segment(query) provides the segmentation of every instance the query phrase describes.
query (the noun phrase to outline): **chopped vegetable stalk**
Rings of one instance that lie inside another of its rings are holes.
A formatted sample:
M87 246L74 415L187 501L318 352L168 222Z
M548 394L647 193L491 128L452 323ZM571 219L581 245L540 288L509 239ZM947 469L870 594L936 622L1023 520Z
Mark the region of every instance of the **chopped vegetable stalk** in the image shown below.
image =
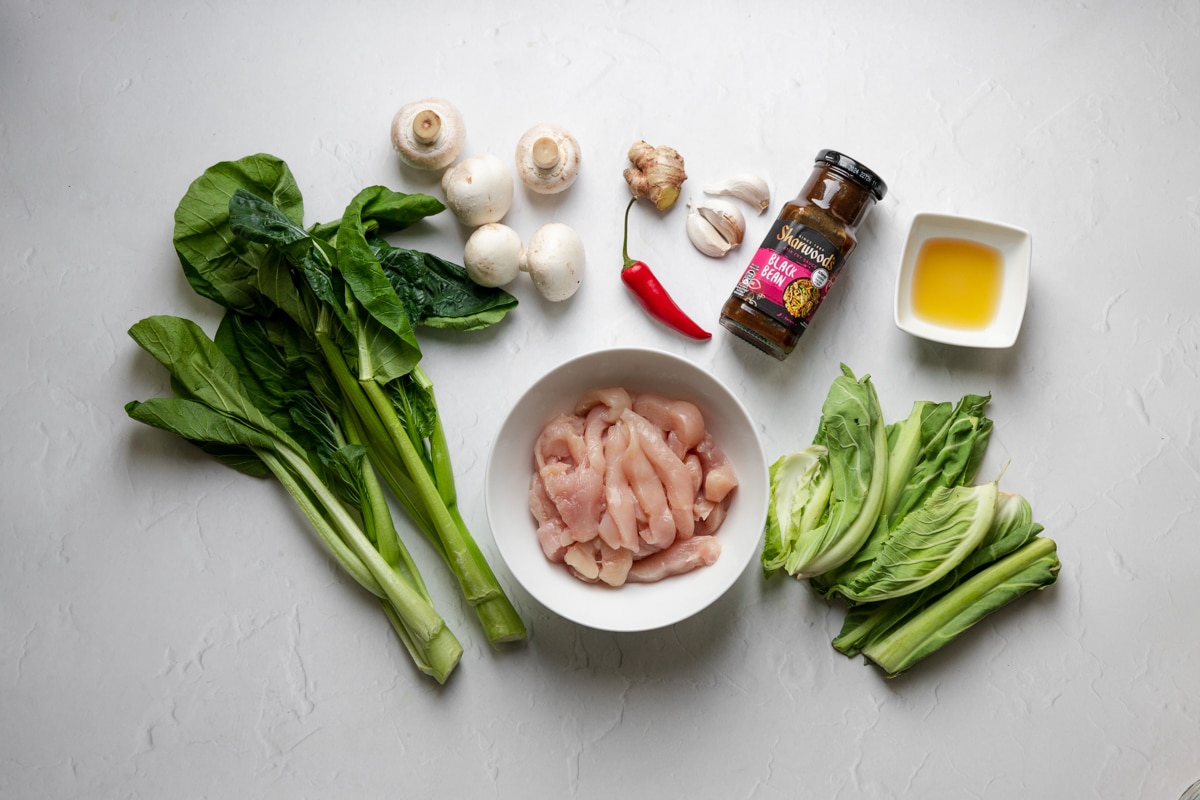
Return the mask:
M1041 589L1054 583L1060 568L1055 541L1044 538L1036 538L1015 552L993 563L947 593L881 640L868 646L862 651L864 656L880 666L890 676L895 676L959 636L985 616L1031 591Z
M764 570L768 573L784 568L790 541L798 532L814 528L827 507L832 487L832 477L828 469L827 449L820 445L811 445L806 448L780 457L769 468L770 490L770 510L768 514L762 558Z

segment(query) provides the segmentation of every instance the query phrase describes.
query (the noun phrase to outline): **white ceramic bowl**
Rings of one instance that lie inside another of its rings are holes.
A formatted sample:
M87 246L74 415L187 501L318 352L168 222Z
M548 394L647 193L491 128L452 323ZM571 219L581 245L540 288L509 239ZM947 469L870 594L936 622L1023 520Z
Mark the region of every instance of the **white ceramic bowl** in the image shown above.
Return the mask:
M901 329L913 335L929 340L948 344L981 348L1006 348L1015 343L1023 320L1028 293L1032 243L1030 234L1025 230L995 222L943 214L919 213L913 219L901 260L895 291L895 323ZM993 247L1001 253L1003 274L998 308L990 323L984 328L966 328L944 325L921 317L913 311L912 286L915 264L922 245L929 239L942 237L964 239Z
M679 356L652 349L620 348L586 354L561 363L527 389L501 425L487 463L485 501L492 532L502 558L518 582L543 606L574 622L596 629L627 632L656 629L685 619L706 608L728 590L760 551L769 493L768 469L760 439L745 407L716 377ZM714 564L652 584L628 584L617 588L585 583L570 575L564 565L550 562L541 551L528 501L530 483L534 470L534 444L545 424L560 412L570 412L586 390L618 385L637 393L649 391L695 403L703 413L708 429L733 466L740 481L726 519L716 535L722 544L721 554Z

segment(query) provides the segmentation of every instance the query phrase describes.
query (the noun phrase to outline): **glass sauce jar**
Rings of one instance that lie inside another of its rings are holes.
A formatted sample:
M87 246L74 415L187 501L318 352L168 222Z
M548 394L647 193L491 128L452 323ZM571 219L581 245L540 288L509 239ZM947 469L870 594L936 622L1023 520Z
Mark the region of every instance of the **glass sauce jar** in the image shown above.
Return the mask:
M859 162L839 152L827 149L819 151L811 174L797 197L784 206L720 313L720 325L780 361L791 353L836 279L846 259L857 243L856 231L874 204L885 196L888 187L878 175Z

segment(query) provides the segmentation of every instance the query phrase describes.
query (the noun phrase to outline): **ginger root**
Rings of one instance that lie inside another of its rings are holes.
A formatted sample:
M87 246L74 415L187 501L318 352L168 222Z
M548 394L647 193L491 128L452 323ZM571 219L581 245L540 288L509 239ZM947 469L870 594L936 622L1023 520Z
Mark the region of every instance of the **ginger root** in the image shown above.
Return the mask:
M631 146L627 157L634 166L624 169L623 176L636 197L648 199L661 211L669 209L679 197L681 186L687 178L683 158L675 149L665 146L654 147L643 141L638 141Z

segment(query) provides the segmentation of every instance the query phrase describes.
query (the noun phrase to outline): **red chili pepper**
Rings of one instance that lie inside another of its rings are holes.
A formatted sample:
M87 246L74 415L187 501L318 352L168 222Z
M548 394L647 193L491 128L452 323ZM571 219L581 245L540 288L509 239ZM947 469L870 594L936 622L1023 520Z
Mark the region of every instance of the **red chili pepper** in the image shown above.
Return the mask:
M622 280L631 291L645 311L656 319L677 331L695 339L706 340L711 338L712 334L702 328L687 315L670 296L667 291L645 262L631 260L628 254L628 222L630 209L636 201L636 197L630 201L625 213L623 248L624 265L621 274Z

